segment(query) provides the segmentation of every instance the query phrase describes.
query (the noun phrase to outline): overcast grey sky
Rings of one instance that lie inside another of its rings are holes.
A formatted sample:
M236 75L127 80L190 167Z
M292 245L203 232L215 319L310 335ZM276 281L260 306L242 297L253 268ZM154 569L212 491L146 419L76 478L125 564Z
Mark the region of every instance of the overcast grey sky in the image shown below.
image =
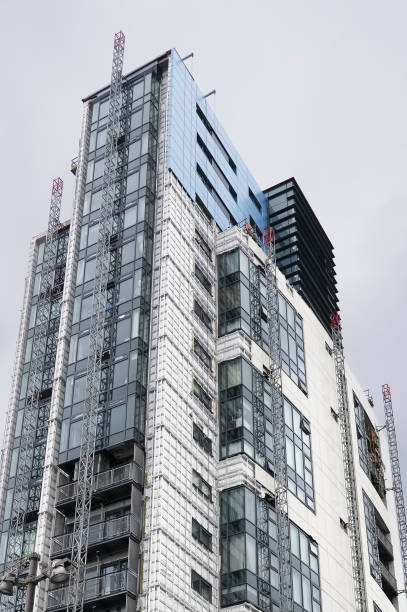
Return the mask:
M291 176L295 176L335 247L346 356L358 377L373 394L378 412L382 415L381 384L387 381L391 386L404 474L407 467L407 416L405 411L406 329L403 310L407 301L406 277L407 187L405 179L406 147L406 39L407 5L405 1L247 0L115 0L38 0L1 1L1 92L0 105L3 239L0 244L3 284L1 311L1 413L6 409L30 237L46 228L51 180L59 174L65 181L63 218L70 216L74 180L69 171L70 159L77 154L81 117L81 98L109 82L113 33L121 29L126 33L125 72L129 71L174 46L182 55L194 51L192 71L203 92L216 88L215 111L259 184L264 188Z

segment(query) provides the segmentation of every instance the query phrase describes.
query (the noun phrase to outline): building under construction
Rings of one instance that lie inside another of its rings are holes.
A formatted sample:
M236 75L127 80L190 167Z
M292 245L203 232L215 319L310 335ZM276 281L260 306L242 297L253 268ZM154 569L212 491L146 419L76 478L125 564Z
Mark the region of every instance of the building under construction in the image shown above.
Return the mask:
M53 181L48 230L32 241L0 471L0 573L27 575L26 555L36 550L43 569L59 558L72 560L69 581L59 587L44 579L35 587L35 612L161 611L312 612L407 612L407 532L390 388L383 385L385 422L377 421L371 397L354 377L345 360L338 306L333 247L294 178L262 191L244 163L188 70L188 58L181 58L174 49L123 76L124 34L115 35L110 85L85 98L78 156L71 165L76 194L70 222L60 223L62 180ZM1 595L0 611L24 612L26 592L22 585L9 596Z

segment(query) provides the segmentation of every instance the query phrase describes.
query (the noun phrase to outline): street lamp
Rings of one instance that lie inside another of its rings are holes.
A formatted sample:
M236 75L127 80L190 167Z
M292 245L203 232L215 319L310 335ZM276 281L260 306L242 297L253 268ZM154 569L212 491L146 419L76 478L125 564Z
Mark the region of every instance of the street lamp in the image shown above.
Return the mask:
M57 559L52 561L50 568L44 569L37 576L38 564L40 557L35 551L22 560L17 568L12 568L18 570L28 559L30 563L28 576L26 579L17 577L16 571L10 571L0 578L0 593L9 596L13 595L13 590L15 586L27 586L25 612L33 612L35 589L38 583L48 578L53 584L61 584L65 582L69 579L69 566L73 564L69 558Z

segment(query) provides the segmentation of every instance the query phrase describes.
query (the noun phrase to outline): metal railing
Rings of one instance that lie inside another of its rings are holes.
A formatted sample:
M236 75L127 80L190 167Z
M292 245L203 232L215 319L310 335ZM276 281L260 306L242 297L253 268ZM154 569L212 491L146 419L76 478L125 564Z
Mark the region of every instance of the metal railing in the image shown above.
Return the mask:
M143 480L143 472L141 467L134 463L130 463L112 469L107 471L94 474L93 479L93 491L95 491L120 484L130 480L132 480L137 483L142 484ZM71 499L76 498L77 486L77 481L72 482L58 487L57 504Z
M130 514L125 516L100 522L90 525L89 529L88 546L96 543L100 543L126 535L131 535L139 536L141 532L141 519L134 514ZM68 533L55 536L52 543L52 555L61 554L71 549L73 533Z
M85 582L84 597L85 601L111 596L123 592L127 592L135 596L137 595L137 575L131 568L99 577L87 579ZM48 600L47 609L51 610L67 606L68 601L69 591L69 587L63 587L48 592Z

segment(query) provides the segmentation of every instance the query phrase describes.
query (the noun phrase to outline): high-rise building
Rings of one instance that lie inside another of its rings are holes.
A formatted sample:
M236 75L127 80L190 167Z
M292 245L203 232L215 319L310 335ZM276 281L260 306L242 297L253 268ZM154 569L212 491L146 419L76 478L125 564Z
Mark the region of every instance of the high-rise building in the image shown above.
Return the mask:
M269 206L269 222L276 232L276 247L277 265L289 281L314 312L328 331L330 330L330 313L338 311L338 304L333 247L312 209L306 199L295 178L291 178L265 190Z
M371 401L346 364L343 377L340 329L335 318L333 340L327 324L329 309L337 306L332 247L306 201L297 197L295 231L307 262L297 285L274 266L283 235L269 233L263 249L263 229L273 220L275 187L262 193L175 49L121 78L117 47L111 85L85 98L79 156L72 166L77 181L71 222L56 225L55 184L49 230L32 242L0 476L1 511L0 572L35 549L45 566L57 558L74 558L70 584L56 585L46 579L36 586L35 611L91 610L168 612L206 610L323 612L407 610L401 550L386 433L379 429ZM2 596L1 610L24 610L25 589L21 586L12 597ZM293 178L282 187L301 193Z

